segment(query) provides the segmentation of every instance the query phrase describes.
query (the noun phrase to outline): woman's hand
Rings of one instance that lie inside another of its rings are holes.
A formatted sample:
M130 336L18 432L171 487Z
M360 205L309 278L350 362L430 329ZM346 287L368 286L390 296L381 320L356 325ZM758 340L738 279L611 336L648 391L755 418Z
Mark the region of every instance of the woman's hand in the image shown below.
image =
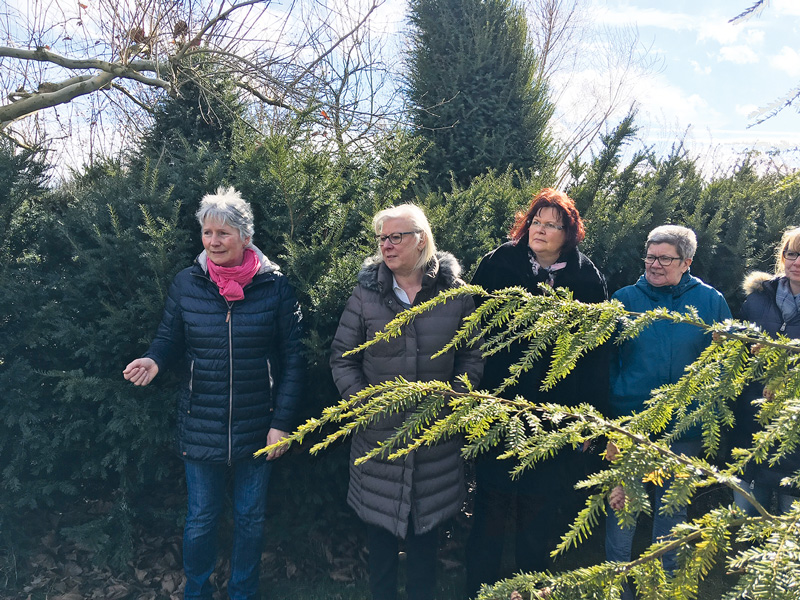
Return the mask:
M155 378L159 370L155 361L150 358L138 358L127 365L123 372L124 378L129 381L138 386L146 386Z
M618 485L610 492L608 500L610 505L613 510L618 511L624 508L626 503L626 498L625 494L624 487L620 485Z
M267 441L267 446L280 442L283 439L288 437L290 433L272 428L268 430ZM287 450L289 446L283 446L269 452L266 457L267 460L273 460L283 455Z
M614 442L609 440L606 447L605 456L606 460L613 462L617 458L622 454L617 446Z

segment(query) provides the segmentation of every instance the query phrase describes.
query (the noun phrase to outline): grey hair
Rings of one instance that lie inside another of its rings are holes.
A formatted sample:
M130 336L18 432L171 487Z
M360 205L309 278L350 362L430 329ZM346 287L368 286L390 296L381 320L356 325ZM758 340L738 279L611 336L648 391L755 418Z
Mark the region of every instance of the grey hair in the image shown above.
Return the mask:
M697 240L694 231L686 227L675 225L663 225L657 227L650 231L645 246L645 252L649 249L650 245L655 244L667 243L673 245L676 249L681 260L693 259L697 248Z
M201 228L205 225L205 221L209 219L218 221L238 230L242 241L252 237L254 233L253 214L250 204L242 198L240 193L232 187L218 187L215 194L206 194L202 199L196 215Z
M415 265L415 269L423 269L433 257L436 252L436 247L429 222L425 214L421 208L411 203L396 205L382 210L375 214L372 221L374 231L376 235L380 235L384 221L389 219L398 218L408 219L412 223L412 227L415 231L414 235L417 241L425 239L426 243Z

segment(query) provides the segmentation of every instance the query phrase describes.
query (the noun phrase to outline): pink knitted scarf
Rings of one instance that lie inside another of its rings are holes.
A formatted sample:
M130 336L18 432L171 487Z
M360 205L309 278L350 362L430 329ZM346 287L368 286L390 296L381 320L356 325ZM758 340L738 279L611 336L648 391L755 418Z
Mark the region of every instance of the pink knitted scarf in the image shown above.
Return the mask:
M239 266L233 267L224 267L216 265L209 259L207 262L208 271L211 278L218 286L221 294L227 301L234 301L244 299L244 294L243 287L250 283L260 268L260 262L255 252L249 248L244 249L243 263Z

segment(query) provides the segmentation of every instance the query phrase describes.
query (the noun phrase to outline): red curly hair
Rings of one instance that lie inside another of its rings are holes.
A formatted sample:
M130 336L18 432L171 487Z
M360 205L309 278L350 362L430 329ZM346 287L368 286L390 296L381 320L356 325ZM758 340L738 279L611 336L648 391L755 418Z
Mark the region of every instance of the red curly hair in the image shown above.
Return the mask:
M515 217L515 221L510 230L509 235L510 239L517 243L527 238L531 222L541 209L549 207L553 208L558 212L561 223L564 227L565 238L564 249L570 250L576 247L585 237L585 230L583 222L573 200L566 194L551 188L543 188L532 200L527 210L518 212Z

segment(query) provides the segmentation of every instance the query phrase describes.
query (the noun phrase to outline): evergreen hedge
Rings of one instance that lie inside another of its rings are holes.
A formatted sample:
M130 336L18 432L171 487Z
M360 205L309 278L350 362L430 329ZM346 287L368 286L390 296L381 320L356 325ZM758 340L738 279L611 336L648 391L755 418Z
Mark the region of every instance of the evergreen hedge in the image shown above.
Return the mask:
M53 189L45 188L47 165L37 157L0 145L0 170L8 183L0 192L0 220L4 228L0 270L0 466L0 527L4 533L0 555L10 561L25 546L18 527L20 512L97 494L115 500L114 512L62 533L78 539L121 567L132 545L130 524L138 515L138 497L154 485L182 486L179 460L171 453L176 379L166 374L146 389L134 388L120 377L124 365L145 350L159 322L169 280L201 250L193 215L201 195L223 184L233 184L252 202L256 216L255 243L282 266L299 294L307 322L306 350L311 367L306 411L309 416L338 400L326 365L330 341L362 260L376 250L368 224L373 213L390 204L413 199L427 210L438 244L462 260L467 278L484 253L503 241L515 211L525 208L532 194L549 183L546 176L517 171L486 172L466 187L454 183L450 192L414 193L421 169L421 141L398 130L376 140L372 153L341 157L321 152L302 122L264 137L236 131L229 150L178 135L146 148L125 162L107 161L77 174L71 181ZM733 172L707 181L700 176L696 163L678 146L664 159L643 151L624 162L624 146L635 141L632 115L603 139L603 149L584 163L574 163L566 190L574 197L588 224L583 249L608 277L611 290L634 282L643 271L640 258L648 229L668 221L696 229L700 244L692 271L722 291L734 308L739 304L738 288L747 269L771 267L771 250L785 227L800 224L800 178L794 174L762 173L755 157L745 157ZM321 528L341 504L346 477L346 453L338 452L335 459L294 457L291 468L277 470L293 511L308 511L307 526ZM15 574L0 563L11 587Z

